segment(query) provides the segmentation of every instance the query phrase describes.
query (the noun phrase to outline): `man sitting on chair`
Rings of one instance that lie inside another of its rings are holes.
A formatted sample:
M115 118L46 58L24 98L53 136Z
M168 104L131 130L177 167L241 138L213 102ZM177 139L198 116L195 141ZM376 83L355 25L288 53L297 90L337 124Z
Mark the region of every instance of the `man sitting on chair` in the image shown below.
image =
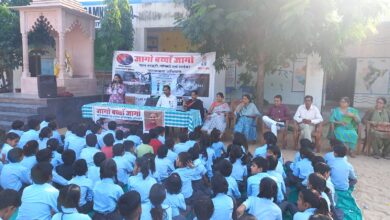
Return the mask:
M313 102L313 97L308 95L309 96L305 96L304 100L304 104L299 106L294 116L294 120L298 123L300 131L300 139L304 138L309 140L312 141L312 133L315 129L315 126L323 121L323 118L318 108L312 104Z
M287 122L290 118L290 114L288 108L283 104L282 103L282 96L277 94L274 98L274 104L268 111L266 115L264 115L262 119L264 124L269 128L270 128L272 133L276 136L277 136L277 130L279 130L283 128L286 128L287 124ZM284 145L288 144L283 142L284 146L282 147L287 147Z
M177 108L177 97L171 94L171 89L169 85L165 85L164 84L163 89L164 94L161 95L156 105L156 107L170 108L171 109L176 110ZM169 136L169 127L167 127L165 128L166 132L165 131L166 136Z

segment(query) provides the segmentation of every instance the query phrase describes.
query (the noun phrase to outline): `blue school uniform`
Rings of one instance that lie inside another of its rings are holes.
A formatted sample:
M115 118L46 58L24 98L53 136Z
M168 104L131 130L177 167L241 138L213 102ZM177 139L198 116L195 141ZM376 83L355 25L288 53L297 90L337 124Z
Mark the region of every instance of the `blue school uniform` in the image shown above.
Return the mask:
M93 158L96 153L100 152L99 150L94 147L90 147L88 146L81 150L80 157L80 159L84 159L86 162L88 167L89 167L95 164L94 163Z
M58 140L59 144L59 146L63 146L64 144L61 136L59 132L57 131L59 130L54 130L52 136L52 138L54 138Z
M324 155L324 159L326 163L328 163L335 159L336 157L334 156L334 152L332 151L333 152L329 152ZM348 161L347 156L346 156L343 158L347 161Z
M46 122L45 120L41 122L40 125L40 130L42 130L44 128L48 126L49 122Z
M228 183L228 190L227 195L228 195L237 199L239 199L241 196L241 194L239 190L237 182L233 177L229 176L230 177L225 177L225 178Z
M0 177L0 183L2 188L5 189L12 189L18 191L22 188L23 184L27 185L32 183L31 179L30 178L30 170L29 170L25 167L19 163L8 163L10 164L5 164L2 170Z
M2 148L1 151L1 157L0 159L4 158L7 163L8 161L8 152L13 149L13 147L6 143L4 143Z
M340 190L345 191L349 189L349 179L353 179L353 180L357 179L353 166L343 158L336 157L333 161L329 162L328 166L329 165L331 169L331 177L332 183L333 183L336 190Z
M133 167L131 163L123 156L115 156L113 159L115 162L117 166L117 175L118 181L119 181L125 185L127 183L129 176L133 170Z
M187 149L189 149L193 147L197 142L194 140L188 140L188 141L184 143L187 145Z
M274 170L269 170L271 171L267 171L267 175L268 174L274 179L277 184L278 188L277 198L277 202L280 203L285 199L284 195L286 192L286 188L284 180L281 174L280 173Z
M296 163L294 167L293 174L295 176L299 178L304 180L305 179L312 173L314 172L314 170L312 164L310 160L306 158L303 158L303 159Z
M176 194L171 194L167 192L166 197L163 204L165 204L171 207L172 209L172 217L175 217L180 215L180 211L185 211L186 209L186 205L184 197L182 193Z
M194 167L193 170L194 168L194 173L192 179L194 181L201 180L203 177L207 172L207 171L201 160L201 159L197 158L199 159L194 160L193 163Z
M314 208L310 208L308 209L307 209L303 212L298 212L294 214L293 219L294 220L308 220L310 217L311 216L315 214L316 209Z
M326 185L329 190L330 190L331 198L333 202L334 206L336 206L335 188L334 185L331 180L331 177L329 177L326 181Z
M215 157L217 158L221 157L224 150L224 146L223 142L219 141L219 142L214 143L210 146L214 149L215 153Z
M170 161L167 157L163 158L160 158L156 157L155 160L155 164L156 170L159 174L159 178L160 180L164 180L169 177L169 176L174 170L175 169L173 164L171 160Z
M44 139L39 139L38 142L39 146L39 150L45 149L47 146L47 141L50 139L48 138L42 138Z
M168 149L167 157L174 165L175 163L175 162L177 158L178 154L173 151L170 149Z
M20 163L29 170L33 169L32 168L37 162L35 155L31 156L25 156Z
M133 142L135 147L139 146L142 142L141 138L139 136L135 135L130 135L125 139Z
M58 213L57 206L57 200L59 193L59 191L51 185L47 183L43 184L33 184L25 188L22 195L21 200L21 205L18 212L17 220L33 219L46 220L51 220L51 210Z
M94 201L93 210L99 213L104 214L111 213L116 209L118 200L120 196L124 195L122 188L114 183L113 179L109 178L105 178L98 182L97 182L93 190Z
M27 130L29 131L23 133L23 134L20 138L18 145L19 148L23 148L26 143L31 140L35 140L38 141L39 139L39 132L35 130L29 129L31 130Z
M151 189L153 185L157 183L156 179L155 179L150 175L143 179L142 173L138 173L137 175L133 176L131 176L128 180L128 190L134 190L138 192L140 195L142 204L148 201L149 201L149 197L150 189Z
M180 154L182 152L189 152L187 151L191 148L185 143L177 143L176 145L175 143L173 150L174 148L174 152L177 154Z
M280 174L281 174L283 178L286 178L287 177L285 172L284 170L283 163L279 161L278 162L277 166L275 170Z
M234 205L232 198L227 195L222 193L218 193L212 200L214 206L214 210L211 220L223 220L221 219L227 220L231 220L232 218L232 216Z
M69 144L67 149L73 150L74 151L76 155L76 159L80 158L81 151L86 147L86 141L84 137L80 137L75 135L72 135L69 139Z
M151 220L153 219L150 212L153 206L150 202L146 202L141 204L142 212L140 218L140 220ZM162 207L165 213L165 215L163 215L163 220L172 220L172 210L170 206L163 204Z
M52 181L55 183L60 184L58 185L64 186L68 185L68 181L63 177L56 172L54 168L52 171Z
M78 213L77 209L75 208L67 208L61 207L61 213L57 213L53 216L52 220L91 220L91 218L87 215L86 214Z
M290 164L290 169L293 170L295 169L295 165L300 161L302 160L301 155L300 157L300 152L298 152L300 151L296 152L294 158L294 162Z
M98 167L94 165L93 165L89 167L88 168L87 178L91 180L94 188L95 184L101 180L100 177L100 167Z
M58 166L59 165L63 164L63 162L61 154L56 151L53 151L52 153L52 157L51 164L52 164L54 168Z
M261 157L266 158L267 154L267 144L264 145L256 148L254 152L254 157Z
M247 169L246 165L243 165L241 160L239 159L237 159L232 165L232 172L231 176L237 181L243 181L244 177L248 176Z
M202 158L207 171L207 174L210 179L213 175L213 171L212 169L213 165L213 162L216 158L214 149L210 147L209 146L206 150L207 154L207 161L205 161L205 158Z
M67 131L65 134L64 145L64 149L68 149L70 141L71 140L73 136L77 136L70 131Z
M23 134L24 132L25 131L12 129L8 131L8 133L12 133L10 132L17 134L20 138Z
M88 202L93 200L93 182L84 175L82 176L76 176L72 178L69 182L69 184L75 184L79 186L80 188L80 198L79 205L80 207L84 205Z
M255 197L256 196L251 196L242 204L246 207L246 211L250 214L256 217L256 219L277 220L282 220L282 212L281 210L271 199Z
M182 168L178 168L172 173L176 173L180 176L182 183L182 194L183 194L185 199L189 198L192 196L193 192L192 183L193 177L195 173L194 169L188 168L189 167L186 167Z
M260 187L260 183L262 179L266 177L273 178L269 174L262 172L249 177L247 181L247 193L248 197L251 196L258 196Z
M124 156L125 160L129 161L133 168L134 167L135 167L136 156L130 152L125 152Z
M165 136L163 136L159 135L158 138L159 141L163 144L165 144Z

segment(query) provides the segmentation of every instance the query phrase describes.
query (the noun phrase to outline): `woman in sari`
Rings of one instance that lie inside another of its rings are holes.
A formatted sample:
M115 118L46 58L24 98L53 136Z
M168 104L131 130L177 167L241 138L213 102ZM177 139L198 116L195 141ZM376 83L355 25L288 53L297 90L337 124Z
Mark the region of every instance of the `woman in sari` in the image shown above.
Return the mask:
M254 103L251 102L251 97L247 94L243 95L241 103L238 105L235 111L235 114L237 118L236 124L234 130L236 132L243 133L248 141L254 141L254 143L257 139L256 118L260 116L261 116L261 114Z
M333 110L330 119L330 123L334 124L334 135L336 139L344 143L349 149L349 153L351 157L354 157L353 151L355 150L358 138L358 127L360 120L359 113L357 109L350 107L350 99L347 97L342 97L339 104L340 106L334 109Z
M107 93L110 94L109 102L112 103L125 103L125 99L124 101L125 95L125 87L123 83L122 77L118 74L115 74L114 77L113 81L110 86L107 90Z
M226 119L225 114L229 112L230 112L230 108L228 104L224 102L224 97L223 93L219 92L216 96L216 101L213 102L209 109L208 114L208 115L202 128L202 130L207 132L209 135L214 128L215 128L219 130L222 134L225 130L226 126Z

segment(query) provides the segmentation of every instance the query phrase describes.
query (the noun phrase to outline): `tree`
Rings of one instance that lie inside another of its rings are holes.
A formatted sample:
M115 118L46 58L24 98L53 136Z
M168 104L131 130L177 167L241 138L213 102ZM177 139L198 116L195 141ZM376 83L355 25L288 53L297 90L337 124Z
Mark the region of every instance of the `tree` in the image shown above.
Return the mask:
M246 64L248 68L257 71L257 90L256 99L257 105L262 107L264 96L263 86L264 82L264 73L287 59L293 59L299 54L318 54L321 58L322 65L326 72L341 67L339 59L346 45L366 37L367 33L375 31L375 27L378 23L381 15L388 10L389 4L387 0L295 0L184 0L184 4L188 11L188 17L178 18L178 26L182 27L184 34L194 45L198 45L201 52L217 51L217 60L215 65L218 70L225 68L225 58L234 59Z
M101 29L97 31L97 37L95 43L95 52L96 50L95 59L96 67L99 69L110 70L112 65L112 59L114 50L131 50L133 46L133 33L134 35L132 24L132 12L131 8L126 0L106 0L105 2L106 6L104 16L101 21Z

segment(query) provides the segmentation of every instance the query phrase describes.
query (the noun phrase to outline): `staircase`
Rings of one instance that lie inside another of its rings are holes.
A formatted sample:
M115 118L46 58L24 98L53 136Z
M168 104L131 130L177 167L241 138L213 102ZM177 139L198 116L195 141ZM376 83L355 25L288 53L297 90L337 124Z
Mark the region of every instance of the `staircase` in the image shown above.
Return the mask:
M34 118L40 119L39 116L39 112L47 108L47 100L38 98L34 99L28 97L22 98L24 97L14 97L11 95L0 94L0 130L8 131L11 127L12 122L15 120L20 120L26 123L29 119Z

